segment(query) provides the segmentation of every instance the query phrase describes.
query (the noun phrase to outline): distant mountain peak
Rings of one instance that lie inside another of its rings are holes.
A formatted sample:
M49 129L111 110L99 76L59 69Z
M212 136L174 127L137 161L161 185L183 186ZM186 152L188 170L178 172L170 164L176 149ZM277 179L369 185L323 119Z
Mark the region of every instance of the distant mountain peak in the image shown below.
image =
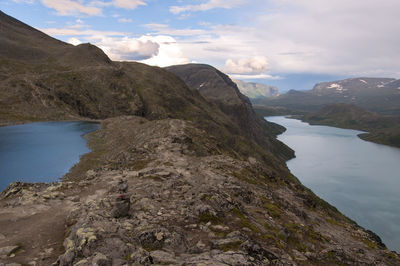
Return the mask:
M240 80L233 80L237 85L240 91L245 95L251 99L256 99L272 97L276 97L280 95L278 88L271 86L259 83L251 82L247 82Z

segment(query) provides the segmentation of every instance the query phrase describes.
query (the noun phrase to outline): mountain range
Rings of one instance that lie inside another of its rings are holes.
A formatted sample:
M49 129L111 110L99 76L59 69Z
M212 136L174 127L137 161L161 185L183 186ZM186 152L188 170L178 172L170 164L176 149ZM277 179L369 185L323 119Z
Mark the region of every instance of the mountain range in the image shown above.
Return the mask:
M249 101L228 76L208 65L188 65L159 68L132 62L113 62L98 48L90 44L70 45L57 40L5 14L0 11L0 122L5 125L38 121L87 120L101 122L101 129L86 136L92 152L85 154L61 181L52 183L28 183L14 182L0 194L0 264L13 265L259 265L328 265L347 264L370 265L382 264L393 265L400 264L399 255L388 250L376 234L359 226L301 184L287 169L285 161L294 156L293 151L275 138L284 128L266 122L255 113Z
M275 98L262 99L253 101L254 104L272 107L281 106L295 111L306 112L315 111L328 104L343 103L356 105L371 111L383 114L400 114L400 80L385 78L352 78L343 80L330 82L325 82L316 84L313 89L306 91L300 91L292 90Z

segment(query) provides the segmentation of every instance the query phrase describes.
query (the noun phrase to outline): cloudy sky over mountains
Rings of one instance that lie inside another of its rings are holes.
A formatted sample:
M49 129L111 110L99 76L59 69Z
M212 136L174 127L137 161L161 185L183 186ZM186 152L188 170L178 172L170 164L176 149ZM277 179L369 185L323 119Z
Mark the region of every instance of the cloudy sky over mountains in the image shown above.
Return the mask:
M59 39L75 44L90 42L100 47L114 60L134 60L154 65L163 66L193 62L206 63L213 65L237 78L259 80L269 84L284 83L290 77L304 77L298 79L300 90L307 80L318 81L329 77L370 76L400 77L400 20L397 15L400 8L400 0L246 0L97 0L92 1L80 0L1 0L0 9L4 12Z

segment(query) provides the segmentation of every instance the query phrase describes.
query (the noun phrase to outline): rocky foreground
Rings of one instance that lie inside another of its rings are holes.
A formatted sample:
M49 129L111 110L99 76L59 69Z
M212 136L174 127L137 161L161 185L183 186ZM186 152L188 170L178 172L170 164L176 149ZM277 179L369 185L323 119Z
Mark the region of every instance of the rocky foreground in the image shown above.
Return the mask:
M0 265L348 265L400 265L400 260L397 254L388 250L376 235L361 228L315 196L286 171L275 171L253 158L228 153L221 149L218 141L197 128L190 122L172 119L152 121L133 116L104 120L101 130L90 134L89 143L94 152L84 156L79 164L75 166L62 182L47 184L34 184L12 183L0 196Z

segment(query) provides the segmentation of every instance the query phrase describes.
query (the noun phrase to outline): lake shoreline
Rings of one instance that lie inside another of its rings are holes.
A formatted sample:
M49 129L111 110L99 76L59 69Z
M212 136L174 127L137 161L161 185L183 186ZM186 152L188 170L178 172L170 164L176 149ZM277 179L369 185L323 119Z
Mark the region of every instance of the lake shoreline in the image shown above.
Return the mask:
M396 170L396 158L400 158L400 154L397 148L365 141L359 138L360 130L344 129L323 125L312 125L306 121L302 121L294 117L273 116L265 118L269 121L284 126L287 130L277 138L295 151L297 157L287 162L288 169L306 186L310 188L319 196L336 207L344 214L364 227L376 232L393 248L400 249L400 241L392 236L400 236L400 228L396 226L400 220L400 215L396 215L400 210L396 211L400 203L395 190L397 180L393 177L400 169Z
M66 120L62 121L40 121L29 123L16 123L6 126L0 127L0 134L2 137L0 156L5 163L0 170L2 179L0 183L2 192L14 182L31 183L46 183L57 182L63 179L75 165L80 163L82 156L92 151L88 145L88 134L101 128L101 124L97 121L91 120L69 121ZM20 167L22 163L25 167ZM25 168L29 170L21 170Z

